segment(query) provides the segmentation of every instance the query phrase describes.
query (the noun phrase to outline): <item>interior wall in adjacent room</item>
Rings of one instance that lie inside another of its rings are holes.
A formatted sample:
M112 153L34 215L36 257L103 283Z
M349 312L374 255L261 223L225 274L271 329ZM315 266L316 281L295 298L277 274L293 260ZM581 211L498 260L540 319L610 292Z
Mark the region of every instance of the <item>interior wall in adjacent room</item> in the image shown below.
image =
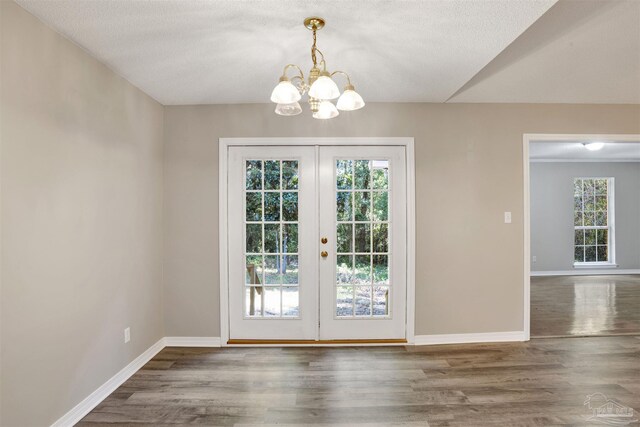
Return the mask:
M530 166L531 234L531 255L536 257L536 262L531 263L532 271L573 271L574 256L573 179L580 177L613 177L615 181L614 188L615 228L615 262L621 270L640 270L640 162L532 162Z

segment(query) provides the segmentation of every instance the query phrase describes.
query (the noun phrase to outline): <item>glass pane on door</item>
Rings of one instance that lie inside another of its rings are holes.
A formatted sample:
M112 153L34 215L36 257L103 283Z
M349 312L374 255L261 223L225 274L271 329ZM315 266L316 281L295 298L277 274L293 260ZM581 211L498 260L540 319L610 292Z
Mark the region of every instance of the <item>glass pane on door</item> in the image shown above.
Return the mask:
M335 163L335 171L336 211L335 215L336 243L335 317L342 318L384 317L390 316L390 285L389 262L390 256L389 173L389 161L368 159L338 159Z
M244 318L299 318L298 238L298 174L298 160L268 160L258 159L245 161L244 210L244 251L245 273Z

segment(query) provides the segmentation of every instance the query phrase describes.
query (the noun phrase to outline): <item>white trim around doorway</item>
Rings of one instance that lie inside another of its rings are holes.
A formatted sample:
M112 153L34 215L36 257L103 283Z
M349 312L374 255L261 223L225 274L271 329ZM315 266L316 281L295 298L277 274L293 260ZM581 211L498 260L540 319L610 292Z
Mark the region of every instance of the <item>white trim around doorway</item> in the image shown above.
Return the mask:
M523 296L524 312L523 326L524 324L524 341L530 340L530 278L532 274L531 269L531 259L530 246L531 242L530 225L530 168L529 164L530 142L574 142L592 141L625 142L640 142L640 134L523 134L523 185L524 251L524 273L523 277L524 289Z
M271 138L220 138L218 158L219 188L219 267L220 275L219 279L220 299L220 345L224 347L228 346L229 334L228 244L228 214L227 210L228 198L228 147L233 146L363 146L404 146L406 151L407 211L407 293L406 316L406 336L407 344L411 345L415 343L415 234L416 228L415 205L415 160L414 137L307 137L301 138L293 137Z

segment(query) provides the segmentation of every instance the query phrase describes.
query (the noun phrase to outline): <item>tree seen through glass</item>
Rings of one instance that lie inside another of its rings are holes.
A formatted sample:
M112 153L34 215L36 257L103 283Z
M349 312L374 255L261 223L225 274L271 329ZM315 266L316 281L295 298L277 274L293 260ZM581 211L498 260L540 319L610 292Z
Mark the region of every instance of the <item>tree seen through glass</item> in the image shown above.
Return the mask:
M351 159L338 159L336 163L336 249L336 316L341 317L368 316L389 316L389 299L390 295L389 266L389 160Z
M298 160L268 160L246 160L245 167L245 267L246 272L245 289L245 315L251 317L299 317L298 211L299 207L298 193L299 177Z
M610 234L611 230L609 214L610 183L613 178L574 178L574 263L583 263L610 262Z

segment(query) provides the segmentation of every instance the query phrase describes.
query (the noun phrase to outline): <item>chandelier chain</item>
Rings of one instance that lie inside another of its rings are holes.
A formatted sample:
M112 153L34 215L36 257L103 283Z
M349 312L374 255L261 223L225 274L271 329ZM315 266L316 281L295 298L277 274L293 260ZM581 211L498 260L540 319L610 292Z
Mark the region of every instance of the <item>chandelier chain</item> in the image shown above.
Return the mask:
M312 31L313 33L313 44L311 49L311 53L312 61L315 67L317 66L316 51L317 50L316 45L316 27L314 26Z

